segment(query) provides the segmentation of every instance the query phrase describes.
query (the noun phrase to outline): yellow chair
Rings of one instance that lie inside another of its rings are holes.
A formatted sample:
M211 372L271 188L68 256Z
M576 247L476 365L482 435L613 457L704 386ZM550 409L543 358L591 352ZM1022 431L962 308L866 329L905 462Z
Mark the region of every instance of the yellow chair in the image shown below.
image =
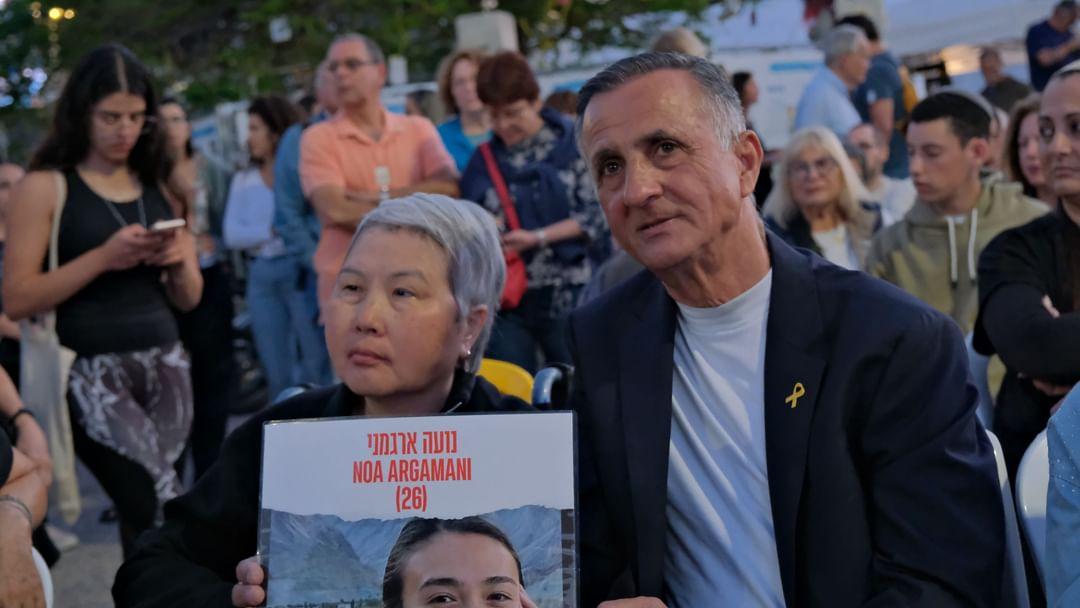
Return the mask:
M481 363L478 374L494 385L501 393L517 397L527 402L531 402L533 385L534 380L531 374L516 364L494 359L484 358Z

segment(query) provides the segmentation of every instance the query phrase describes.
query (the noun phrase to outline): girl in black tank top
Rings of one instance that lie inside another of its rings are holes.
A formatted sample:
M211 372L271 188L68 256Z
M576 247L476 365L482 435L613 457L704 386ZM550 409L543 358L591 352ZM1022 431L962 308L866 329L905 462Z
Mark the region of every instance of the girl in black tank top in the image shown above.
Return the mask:
M57 307L57 332L63 344L81 356L141 350L173 343L178 339L177 327L161 278L161 267L139 265L132 268L103 273ZM170 207L156 186L146 187L141 199L120 203L110 201L92 191L76 170L66 173L68 194L61 218L58 244L59 264L64 264L103 244L122 226L145 222L149 224L174 217Z
M169 172L156 122L157 100L147 71L128 50L112 44L90 52L74 70L60 98L51 131L35 155L12 203L9 253L3 277L6 309L14 319L56 310L58 340L77 354L68 379L68 405L75 451L112 499L118 514L125 555L137 536L160 520L162 504L182 492L174 466L184 449L193 414L188 358L179 342L172 306L186 311L197 304L203 286L192 236L184 228L167 234L148 230L153 223L175 215L159 187ZM49 234L55 214L59 214L57 269L48 269ZM64 194L62 211L58 206L61 186Z

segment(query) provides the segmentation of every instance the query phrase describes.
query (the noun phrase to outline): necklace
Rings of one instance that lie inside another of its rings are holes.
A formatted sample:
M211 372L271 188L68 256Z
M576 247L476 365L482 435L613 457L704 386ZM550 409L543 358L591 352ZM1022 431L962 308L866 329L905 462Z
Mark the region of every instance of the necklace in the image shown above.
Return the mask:
M127 227L129 224L120 213L115 202L99 195L98 197L103 201L115 219L117 220L121 227ZM140 195L136 202L138 208L140 225L147 227L147 219L142 195Z
M82 169L77 167L76 171L79 178L91 193L103 202L119 225L123 228L129 225L120 212L116 202L106 198L91 188L85 177L82 174ZM139 217L139 221L142 226L149 228L142 192L136 201Z

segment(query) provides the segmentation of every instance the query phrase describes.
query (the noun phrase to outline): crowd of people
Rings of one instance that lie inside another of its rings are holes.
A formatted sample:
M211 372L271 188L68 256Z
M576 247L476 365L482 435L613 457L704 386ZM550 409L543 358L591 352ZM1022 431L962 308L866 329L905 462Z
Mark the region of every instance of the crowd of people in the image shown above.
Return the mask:
M708 48L685 28L662 34L649 51L606 66L579 91L555 91L546 98L524 55L458 50L440 64L436 90L410 94L405 115L389 111L382 99L387 60L373 39L353 32L335 38L315 72L310 112L275 94L251 99L245 113L248 165L229 176L192 146L192 129L182 100L159 97L149 71L122 45L102 45L75 65L55 107L51 129L27 166L0 165L0 252L3 256L0 364L0 605L43 605L31 544L45 552L46 490L69 464L50 458L50 442L68 441L114 503L124 558L112 590L118 606L258 606L265 600L266 571L255 555L262 425L271 420L532 410L476 375L483 357L508 361L532 373L552 362L574 366L573 392L562 406L578 412L581 602L591 608L733 605L999 605L1005 561L1004 511L988 426L1000 440L1008 476L1014 483L1023 453L1050 424L1050 529L1042 581L1025 546L1032 604L1080 604L1080 426L1080 139L1080 39L1071 33L1080 11L1067 0L1027 32L1030 86L1007 75L998 50L982 50L983 93L943 87L920 99L872 19L857 14L840 19L820 43L825 60L797 102L793 134L781 149L767 149L748 118L761 93L750 72L727 73L707 60ZM225 438L236 373L232 341L236 274L244 277L243 299L271 400L297 384L310 390L258 412ZM33 360L21 356L19 323L55 335L56 353L67 352L66 397L40 425L15 388ZM980 353L999 356L1005 367L991 420L979 421L965 338ZM476 520L425 527L427 535L487 536L519 559L508 542Z

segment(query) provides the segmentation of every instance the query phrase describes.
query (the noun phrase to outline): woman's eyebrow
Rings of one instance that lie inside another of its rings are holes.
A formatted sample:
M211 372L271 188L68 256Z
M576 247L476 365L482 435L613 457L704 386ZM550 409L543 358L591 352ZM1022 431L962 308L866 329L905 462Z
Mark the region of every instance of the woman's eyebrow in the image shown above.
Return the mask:
M1065 114L1064 119L1076 119L1080 118L1080 112L1070 112ZM1036 116L1041 120L1053 121L1053 116L1044 113L1040 113Z
M390 278L401 278L414 277L426 281L427 279L426 275L422 272L418 270L403 270L394 272L389 275Z
M451 577L442 577L438 578L426 579L421 586L420 589L431 587L454 587L459 588L463 586L459 580Z

